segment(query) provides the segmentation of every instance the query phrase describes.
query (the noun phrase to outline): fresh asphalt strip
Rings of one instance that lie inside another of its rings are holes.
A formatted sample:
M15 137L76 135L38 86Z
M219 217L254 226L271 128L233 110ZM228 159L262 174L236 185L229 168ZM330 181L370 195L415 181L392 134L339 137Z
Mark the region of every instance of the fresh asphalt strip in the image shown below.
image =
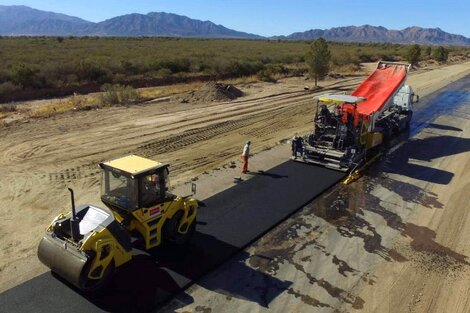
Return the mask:
M99 292L85 295L49 272L43 274L5 292L0 295L0 312L135 312L151 310L187 286L229 259L245 247L313 200L317 196L343 178L346 174L324 168L291 161L288 161L268 171L252 173L254 177L213 196L204 201L205 206L200 209L196 234L185 249L157 248L149 254L139 254L132 261L118 269L107 287Z
M191 242L185 249L173 250L166 248L155 249L150 255L142 254L138 255L129 263L118 269L108 287L95 294L83 294L49 272L43 274L5 292L0 295L0 313L29 312L143 312L158 308L158 305L231 258L245 247L300 209L344 177L342 173L311 165L288 161L266 172L254 173L255 177L239 184L204 201L206 206L201 208L198 220L197 232ZM470 75L428 96L414 106L414 113L410 135L414 135L427 127L438 127L431 122L438 116L467 103L470 96ZM224 287L220 286L203 286L214 291ZM262 276L271 281L277 278ZM246 266L245 271L256 271ZM266 274L255 272L253 276ZM273 282L278 286L284 282Z

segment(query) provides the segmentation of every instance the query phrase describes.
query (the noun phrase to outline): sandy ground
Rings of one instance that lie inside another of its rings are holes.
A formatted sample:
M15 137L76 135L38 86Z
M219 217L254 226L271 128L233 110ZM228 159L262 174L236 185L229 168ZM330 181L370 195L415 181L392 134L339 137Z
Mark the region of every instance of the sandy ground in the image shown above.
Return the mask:
M246 139L252 139L254 154L269 149L296 132L304 133L310 130L313 111L312 93L302 90L306 82L301 78L290 78L275 84L262 83L239 86L247 95L231 102L221 103L185 104L173 101L149 103L138 106L69 113L46 119L30 120L0 129L0 143L1 149L0 168L2 174L0 180L0 291L8 289L47 270L36 258L37 244L50 220L60 212L68 210L69 200L65 186L74 187L78 203L99 202L98 162L129 153L135 153L172 164L172 184L179 185L209 170L237 160L242 145ZM422 70L410 74L409 82L422 97L452 81L470 73L470 62L429 70ZM324 82L324 91L348 91L355 87L364 77L354 77ZM216 185L214 192L222 188Z

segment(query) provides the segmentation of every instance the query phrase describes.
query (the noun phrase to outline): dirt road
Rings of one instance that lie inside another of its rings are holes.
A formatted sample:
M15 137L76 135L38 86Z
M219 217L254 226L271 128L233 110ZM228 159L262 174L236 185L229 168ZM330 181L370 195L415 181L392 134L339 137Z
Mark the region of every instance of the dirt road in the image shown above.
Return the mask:
M313 111L312 94L304 91L305 80L298 78L291 78L274 85L265 83L241 86L246 96L232 102L196 104L173 102L157 102L138 106L69 113L46 119L34 120L0 129L0 144L2 148L0 162L0 190L0 291L5 290L46 270L36 259L36 247L45 227L56 214L68 209L68 197L65 186L74 187L78 203L99 202L99 188L97 162L128 153L136 153L172 164L173 184L178 184L238 157L242 143L248 138L253 141L255 153L271 147L296 132L303 133L310 129ZM423 96L470 72L470 62L441 68L430 71L419 71L411 75L409 83ZM325 90L345 91L354 88L363 78L356 77L325 82Z

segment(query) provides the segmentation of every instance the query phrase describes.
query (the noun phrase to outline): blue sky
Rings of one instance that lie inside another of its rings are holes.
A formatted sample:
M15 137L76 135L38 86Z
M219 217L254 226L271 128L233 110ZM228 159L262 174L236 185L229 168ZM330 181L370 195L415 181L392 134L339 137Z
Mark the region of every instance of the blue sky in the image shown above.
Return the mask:
M0 0L1 5L24 5L39 9L57 12L75 16L95 22L104 20L116 16L131 13L146 13L154 11L175 13L202 20L208 20L236 30L254 33L267 36L278 35L287 35L293 32L317 28L325 29L337 26L362 25L367 24L395 29L401 29L408 26L439 27L445 31L470 37L470 0L430 0L426 1L412 0L395 0L391 1L375 0L261 0L108 0Z

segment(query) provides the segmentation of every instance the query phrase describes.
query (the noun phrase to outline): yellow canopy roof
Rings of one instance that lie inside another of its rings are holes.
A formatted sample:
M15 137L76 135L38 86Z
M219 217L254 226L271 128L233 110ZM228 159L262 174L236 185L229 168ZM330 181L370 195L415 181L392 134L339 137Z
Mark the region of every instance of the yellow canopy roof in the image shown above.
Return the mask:
M129 156L122 157L117 159L102 163L103 165L118 169L122 171L130 173L131 175L135 175L164 165L162 163L155 161L142 157L135 155L127 155Z
M323 102L338 103L338 104L343 103L355 103L362 102L366 100L366 99L367 98L348 95L340 94L324 94L316 97L313 99L318 99L318 100Z

